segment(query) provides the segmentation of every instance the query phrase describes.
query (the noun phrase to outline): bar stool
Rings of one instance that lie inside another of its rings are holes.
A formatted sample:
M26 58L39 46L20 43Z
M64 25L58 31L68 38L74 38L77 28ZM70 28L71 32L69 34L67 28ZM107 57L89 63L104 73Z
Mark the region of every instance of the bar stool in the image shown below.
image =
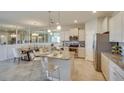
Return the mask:
M45 56L41 62L42 66L42 70L46 76L46 78L44 79L49 80L56 81L60 80L60 67L59 66L52 63L52 58L46 57ZM55 77L54 75L56 72L58 75L58 77ZM57 72L58 72L59 73L57 73Z
M75 53L74 52L66 51L64 49L63 54L65 57L70 57L72 64L73 68L72 66L73 70L75 70Z

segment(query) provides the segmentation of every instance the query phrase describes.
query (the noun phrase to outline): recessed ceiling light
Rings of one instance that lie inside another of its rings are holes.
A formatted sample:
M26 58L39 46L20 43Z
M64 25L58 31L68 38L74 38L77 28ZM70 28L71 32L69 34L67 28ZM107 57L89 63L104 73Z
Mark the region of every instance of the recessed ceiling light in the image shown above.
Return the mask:
M75 20L74 19L74 23L77 23L79 21Z

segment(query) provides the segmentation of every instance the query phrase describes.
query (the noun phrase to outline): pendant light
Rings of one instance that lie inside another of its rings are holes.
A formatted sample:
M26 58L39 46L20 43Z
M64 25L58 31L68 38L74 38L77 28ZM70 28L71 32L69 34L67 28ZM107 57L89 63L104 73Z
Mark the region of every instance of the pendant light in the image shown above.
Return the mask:
M55 29L60 30L61 30L60 19L60 12L58 12L58 19L57 28Z
M49 15L48 13L48 25L49 23L48 30L46 30L50 33L51 32L50 25L50 13L52 12L48 11Z

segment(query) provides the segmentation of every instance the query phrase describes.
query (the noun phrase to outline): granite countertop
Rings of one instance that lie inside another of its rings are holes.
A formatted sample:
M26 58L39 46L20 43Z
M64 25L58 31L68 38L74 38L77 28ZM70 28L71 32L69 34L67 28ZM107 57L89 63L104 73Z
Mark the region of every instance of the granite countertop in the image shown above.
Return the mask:
M103 52L103 54L107 57L117 65L122 69L124 70L124 56L119 55L110 53L108 52Z
M44 53L39 55L42 57L46 57L59 59L64 60L70 60L70 56L64 55L65 54L60 54L54 55L54 53L50 53L46 54Z
M47 57L59 59L64 60L70 60L70 57L68 56L64 56L63 54L59 54L55 56L56 55L50 54L48 55L47 56Z

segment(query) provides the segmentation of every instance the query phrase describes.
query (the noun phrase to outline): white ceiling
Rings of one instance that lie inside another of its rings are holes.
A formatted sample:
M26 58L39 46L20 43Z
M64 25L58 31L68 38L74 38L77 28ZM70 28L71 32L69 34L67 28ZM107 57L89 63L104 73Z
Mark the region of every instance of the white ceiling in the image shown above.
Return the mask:
M0 24L3 24L7 26L13 27L13 25L21 26L25 27L29 26L34 27L44 27L48 26L48 12L46 11L0 11ZM69 25L74 24L74 20L77 20L79 24L80 23L84 23L89 20L95 18L99 16L107 15L111 13L112 12L97 12L97 14L92 13L92 11L61 11L60 14L61 25ZM51 13L52 18L54 18L54 21L57 22L58 20L58 13L57 11L55 12L56 11L52 12Z

